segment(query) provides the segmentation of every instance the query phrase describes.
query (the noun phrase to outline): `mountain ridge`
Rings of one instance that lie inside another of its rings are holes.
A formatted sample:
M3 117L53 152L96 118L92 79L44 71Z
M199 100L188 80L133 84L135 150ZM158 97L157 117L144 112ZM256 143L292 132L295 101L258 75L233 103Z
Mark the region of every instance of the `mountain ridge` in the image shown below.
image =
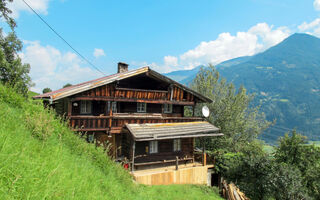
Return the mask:
M238 87L243 84L250 93L255 93L254 105L261 105L261 110L266 113L267 119L271 121L276 120L276 124L267 131L261 136L265 141L271 143L284 134L287 130L295 128L313 140L319 140L318 130L320 129L320 116L317 112L320 108L320 39L311 35L300 33L295 33L284 40L280 43L262 52L252 56L236 58L224 62L217 65L216 68L220 73L229 82L233 82ZM187 85L191 83L196 74L192 74L179 82ZM180 71L180 75L184 72Z

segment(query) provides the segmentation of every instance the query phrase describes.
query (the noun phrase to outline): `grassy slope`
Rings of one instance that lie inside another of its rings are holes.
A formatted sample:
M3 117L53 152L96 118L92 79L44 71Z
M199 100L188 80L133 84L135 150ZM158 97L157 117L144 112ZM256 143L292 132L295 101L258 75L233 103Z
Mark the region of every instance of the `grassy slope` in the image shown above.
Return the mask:
M28 101L17 95L11 90L0 85L0 195L0 199L221 199L211 188L203 186L182 185L160 186L147 186L134 184L129 174L119 166L110 160L100 148L96 148L92 145L86 143L68 129L64 123L52 113L47 110L43 109L40 103Z

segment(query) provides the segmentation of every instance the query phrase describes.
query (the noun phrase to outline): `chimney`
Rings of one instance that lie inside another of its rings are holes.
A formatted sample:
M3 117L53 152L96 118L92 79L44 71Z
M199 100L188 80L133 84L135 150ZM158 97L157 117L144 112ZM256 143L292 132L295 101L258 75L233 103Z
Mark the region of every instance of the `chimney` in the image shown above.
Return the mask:
M118 65L118 73L127 72L128 70L128 64L121 62L119 62Z

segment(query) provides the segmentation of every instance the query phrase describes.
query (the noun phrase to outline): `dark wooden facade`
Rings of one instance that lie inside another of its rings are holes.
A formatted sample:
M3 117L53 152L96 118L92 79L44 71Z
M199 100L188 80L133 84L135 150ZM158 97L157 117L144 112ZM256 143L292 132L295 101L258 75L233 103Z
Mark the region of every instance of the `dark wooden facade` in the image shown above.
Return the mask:
M133 138L125 128L125 124L164 123L203 121L203 119L198 117L184 117L184 110L185 106L189 106L193 107L201 100L195 94L176 84L169 83L159 79L151 75L147 73L132 76L125 79L83 91L55 101L53 105L59 114L68 116L71 128L77 131L85 133L92 138L93 135L98 144L106 145L107 140L112 146L112 151L115 158L125 158L130 161L132 159L132 150ZM178 152L173 150L173 140L163 140L158 142L158 153L152 153L148 152L149 146L149 142L136 142L135 163L135 167L143 167L146 163L153 164L174 164L178 156L180 162L193 162L194 138L185 138L181 140L181 148ZM84 102L90 102L90 112L83 114L81 111L81 104ZM137 112L138 103L146 103L146 108L145 112ZM165 106L172 105L172 109L165 111ZM116 111L112 106L112 102L116 102Z

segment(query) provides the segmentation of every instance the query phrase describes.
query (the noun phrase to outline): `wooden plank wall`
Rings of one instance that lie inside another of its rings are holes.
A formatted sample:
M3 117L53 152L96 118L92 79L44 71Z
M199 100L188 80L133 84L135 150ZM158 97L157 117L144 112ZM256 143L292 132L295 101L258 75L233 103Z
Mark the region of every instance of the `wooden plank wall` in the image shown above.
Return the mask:
M182 139L181 140L181 151L175 152L173 150L173 140L162 140L158 141L158 149L159 153L153 154L148 154L148 152L145 152L147 146L149 150L149 142L136 142L136 156L139 157L135 159L138 164L140 162L157 161L172 159L175 159L176 156L180 157L178 158L193 157L193 138L184 138Z
M135 99L158 100L167 100L182 101L186 101L190 102L194 101L194 97L191 93L187 92L180 88L176 86L172 86L172 93L170 88L168 91L146 90L137 89L123 88L115 88L115 84L108 84L110 85L106 85L99 87L83 92L75 96L90 97L101 97L124 98ZM171 97L171 92L172 94L172 100Z
M205 185L207 184L207 180L208 166L197 166L199 167L194 167L186 168L175 170L158 172L154 172L145 174L141 173L142 174L137 173L133 173L134 178L137 182L141 184L152 185L159 185L180 184L198 184Z
M194 100L194 96L190 93L185 91L178 87L174 86L173 88L172 86L172 100L179 101L190 101L190 102ZM167 99L170 100L171 98L171 92L170 92Z
M83 127L87 129L104 129L109 127L109 120L110 116L97 116L93 117L89 116L72 116L70 119L70 121L71 127L75 128L79 128Z

